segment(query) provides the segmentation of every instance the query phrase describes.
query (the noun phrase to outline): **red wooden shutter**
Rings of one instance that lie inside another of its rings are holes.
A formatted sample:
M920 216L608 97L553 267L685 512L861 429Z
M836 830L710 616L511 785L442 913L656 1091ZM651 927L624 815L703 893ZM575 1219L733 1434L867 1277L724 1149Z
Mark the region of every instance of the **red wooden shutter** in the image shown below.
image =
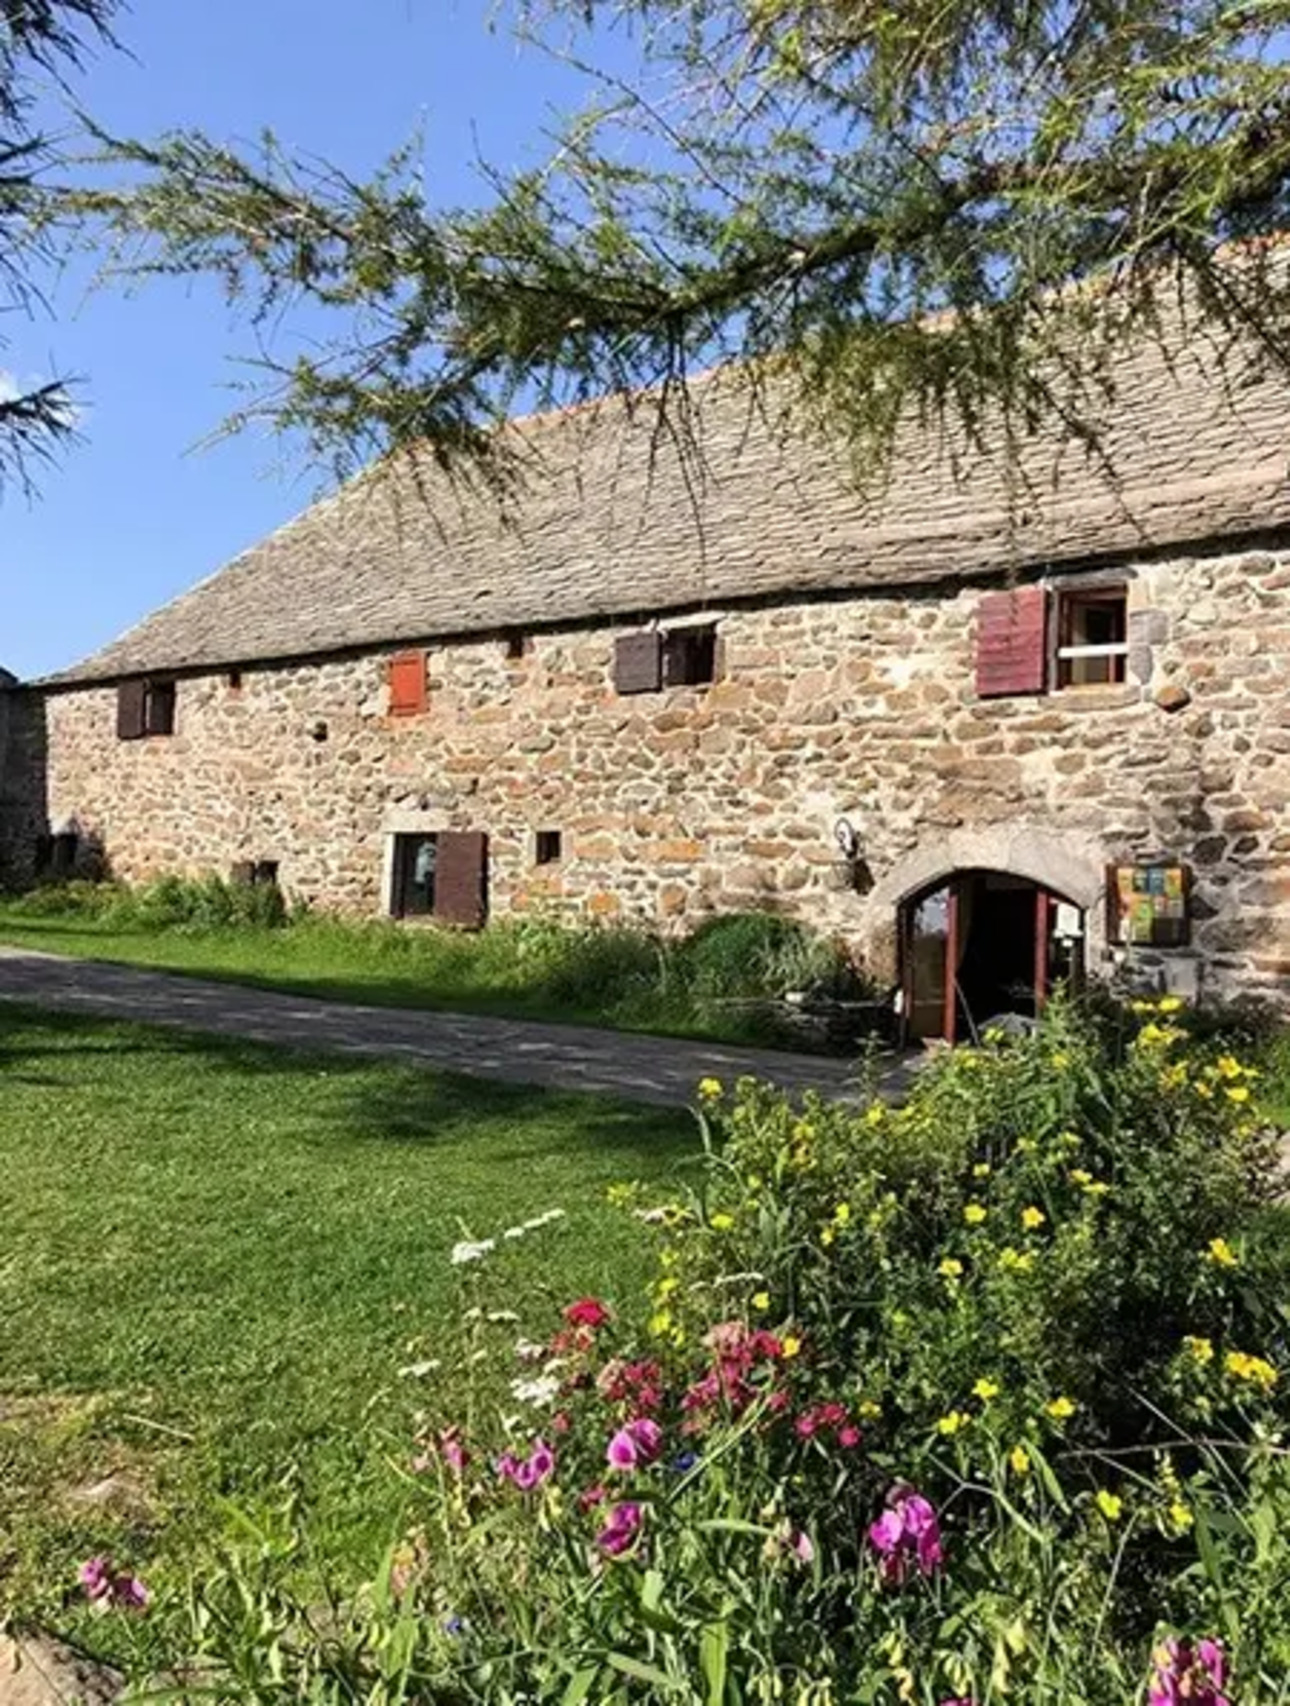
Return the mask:
M615 648L614 681L619 694L627 694L658 691L661 685L662 655L661 634L654 629L617 637Z
M482 832L439 832L436 857L434 915L444 922L472 929L480 928L485 923L487 908L488 836Z
M426 661L424 652L416 651L397 655L390 659L388 669L390 715L414 715L424 712L427 706Z
M121 682L118 687L117 716L117 738L124 740L142 738L145 732L146 683L140 679Z
M1042 693L1045 689L1047 672L1046 595L1043 587L1027 587L983 595L977 609L977 694L984 697Z

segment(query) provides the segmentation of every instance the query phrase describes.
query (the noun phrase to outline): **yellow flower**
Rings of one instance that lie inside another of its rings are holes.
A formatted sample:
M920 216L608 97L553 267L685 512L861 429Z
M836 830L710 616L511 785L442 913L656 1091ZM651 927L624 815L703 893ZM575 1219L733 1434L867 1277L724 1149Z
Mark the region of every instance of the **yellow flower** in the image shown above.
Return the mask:
M713 1100L719 1098L723 1093L723 1087L721 1081L714 1077L704 1077L698 1083L698 1095L705 1100Z
M975 1382L972 1389L974 1396L984 1402L988 1402L999 1395L1001 1389L997 1383L983 1376Z
M1229 1268L1236 1268L1239 1264L1238 1257L1226 1240L1221 1237L1216 1237L1210 1241L1205 1253L1205 1258L1214 1265Z
M823 1247L828 1248L836 1241L836 1228L832 1225L825 1225L820 1234L820 1240Z
M1068 1176L1071 1182L1080 1186L1090 1185L1093 1181L1093 1175L1085 1169L1080 1168L1071 1170Z
M1171 1014L1180 1011L1184 1005L1182 999L1173 995L1168 995L1161 998L1158 1003L1158 1010L1163 1014Z
M767 1291L759 1291L752 1296L752 1307L756 1310L764 1312L770 1309L770 1297Z
M1028 1475L1031 1465L1030 1455L1023 1444L1017 1444L1009 1454L1009 1463L1014 1473L1019 1476Z
M1083 1188L1086 1195L1097 1197L1103 1197L1107 1195L1111 1188L1106 1181L1095 1180Z
M709 1226L716 1231L728 1231L734 1227L734 1219L731 1214L724 1212L717 1212L710 1215Z
M1226 1088L1225 1093L1228 1099L1235 1103L1243 1103L1249 1100L1250 1092L1246 1085L1233 1085Z
M679 1286L679 1280L675 1275L669 1274L660 1279L655 1288L655 1295L660 1301L664 1300L677 1290Z
M1057 1420L1065 1420L1070 1418L1075 1412L1077 1406L1069 1397L1062 1395L1053 1399L1045 1407L1049 1416Z
M942 1436L951 1437L971 1423L972 1418L969 1413L959 1410L954 1410L943 1416L936 1422L937 1430Z
M1058 1135L1057 1142L1066 1148L1073 1149L1080 1147L1081 1140L1078 1134L1069 1130L1065 1130Z
M1018 1153L1029 1155L1036 1153L1039 1147L1037 1141L1032 1137L1023 1137L1017 1141L1016 1148Z
M882 1410L881 1405L873 1400L863 1400L857 1406L857 1412L862 1419L872 1420L881 1416Z
M1188 1335L1183 1338L1183 1345L1197 1363L1202 1366L1209 1364L1214 1359L1214 1348L1212 1342L1208 1337Z
M1266 1394L1277 1384L1279 1378L1277 1370L1267 1360L1242 1352L1233 1351L1226 1354L1224 1365L1228 1373L1235 1378L1249 1382L1260 1387Z
M648 1325L648 1330L653 1337L661 1337L665 1335L672 1329L673 1321L670 1311L665 1308L656 1312L650 1319Z
M1069 1057L1065 1052L1057 1051L1052 1054L1050 1058L1050 1063L1055 1070L1061 1071L1066 1069L1069 1065Z
M876 1127L883 1123L887 1112L886 1105L877 1101L869 1107L865 1116L865 1123L871 1127Z
M1096 1495L1096 1502L1099 1509L1105 1518L1111 1522L1117 1521L1121 1516L1123 1509L1123 1502L1120 1497L1101 1488Z
M946 1257L940 1263L937 1271L942 1277L953 1280L959 1279L964 1271L963 1263L956 1258Z
M1245 1075L1245 1069L1232 1055L1228 1054L1219 1057L1215 1063L1215 1070L1218 1075L1226 1079L1237 1079Z
M800 1353L801 1347L801 1340L795 1334L788 1334L783 1338L781 1348L783 1359L792 1359Z
M1045 1224L1047 1217L1038 1207L1032 1205L1023 1210L1021 1218L1024 1229L1031 1231L1036 1230Z
M1007 1246L1000 1251L999 1258L999 1266L1008 1271L1021 1272L1027 1272L1033 1267L1034 1257L1032 1252L1020 1252L1012 1246Z
M1213 1095L1213 1089L1209 1084L1203 1081L1195 1081L1194 1088L1196 1094L1203 1099L1212 1099Z
M990 1176L992 1169L990 1164L986 1162L979 1162L973 1166L972 1173L975 1178L980 1179L984 1179Z
M1194 1524L1194 1517L1190 1508L1180 1499L1174 1499L1169 1506L1168 1515L1173 1528L1176 1534L1181 1534L1190 1530Z
M852 1211L849 1203L841 1202L836 1207L834 1213L834 1222L840 1227L845 1226L849 1223Z
M978 1225L986 1220L988 1211L984 1206L978 1203L973 1202L966 1205L963 1212L966 1223L973 1226Z

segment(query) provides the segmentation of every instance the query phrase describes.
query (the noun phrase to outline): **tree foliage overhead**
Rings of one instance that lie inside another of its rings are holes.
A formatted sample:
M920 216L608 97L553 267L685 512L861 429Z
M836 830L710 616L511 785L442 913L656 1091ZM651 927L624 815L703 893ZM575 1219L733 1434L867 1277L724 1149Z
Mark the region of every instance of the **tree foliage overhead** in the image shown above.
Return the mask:
M31 122L35 87L40 79L56 79L79 63L90 39L106 40L117 0L0 0L0 315L25 312L35 300L32 268L48 255L53 238L43 177L56 157L53 141ZM29 386L0 374L0 489L8 479L24 479L32 461L45 458L74 431L74 418L64 382L52 378ZM0 335L0 354L8 345Z
M440 208L425 192L416 148L402 150L369 182L323 163L290 158L270 133L241 151L195 132L105 148L126 183L82 200L115 234L115 264L133 272L212 273L266 325L303 302L329 316L335 334L305 356L267 361L266 385L249 406L343 466L417 439L478 469L496 444L487 430L513 408L659 385L665 400L697 365L743 358L751 375L772 371L865 451L881 450L911 405L948 414L974 434L986 421L1014 435L1055 414L1077 430L1089 388L1112 385L1116 348L1158 322L1162 295L1185 281L1190 312L1290 366L1290 294L1263 238L1285 224L1290 168L1289 0L516 0L514 24L586 70L590 104L553 142L546 165L514 175L490 174L482 208ZM630 33L640 72L618 80L591 63L614 31ZM1232 239L1242 240L1240 267L1221 260Z

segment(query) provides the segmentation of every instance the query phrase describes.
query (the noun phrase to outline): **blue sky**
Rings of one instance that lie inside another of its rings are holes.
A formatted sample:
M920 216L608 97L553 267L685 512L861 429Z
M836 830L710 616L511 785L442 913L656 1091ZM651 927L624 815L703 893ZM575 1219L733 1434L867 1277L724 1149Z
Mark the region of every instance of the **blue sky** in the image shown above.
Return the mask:
M319 478L266 435L195 449L231 406L236 354L250 352L252 341L208 285L164 283L132 296L86 290L88 269L78 266L50 285L52 314L9 326L1 364L22 378L57 370L84 375L85 441L41 477L41 495L32 505L10 490L0 501L0 664L27 678L65 665L87 654L304 507L319 489ZM219 0L133 0L120 32L131 53L100 55L75 91L87 109L118 134L147 135L185 123L222 138L248 138L268 124L288 143L364 173L419 125L425 127L428 182L433 199L457 204L481 195L473 164L477 151L500 167L529 162L541 151L541 126L580 103L579 85L558 64L489 27L490 0Z

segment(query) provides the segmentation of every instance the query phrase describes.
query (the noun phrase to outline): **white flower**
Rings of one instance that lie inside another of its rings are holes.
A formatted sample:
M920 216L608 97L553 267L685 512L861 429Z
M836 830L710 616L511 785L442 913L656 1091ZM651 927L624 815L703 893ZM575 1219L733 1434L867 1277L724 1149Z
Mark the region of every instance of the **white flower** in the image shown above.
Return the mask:
M546 1211L541 1215L522 1224L524 1231L533 1231L541 1229L550 1224L566 1217L566 1212L561 1208L553 1208Z
M515 1240L523 1238L526 1234L526 1228L523 1226L514 1226L506 1228L502 1234L503 1240Z
M514 1324L520 1319L517 1312L506 1310L488 1312L486 1319L491 1324Z
M412 1363L399 1368L397 1372L400 1378L422 1378L438 1370L441 1366L441 1361L432 1359Z
M478 1241L463 1240L454 1245L450 1254L450 1260L453 1265L460 1265L480 1260L496 1249L496 1241L491 1238Z
M518 1402L538 1406L548 1406L554 1402L559 1393L560 1385L558 1380L548 1375L532 1380L515 1379L510 1384L511 1392Z
M541 1362L546 1353L544 1346L531 1340L521 1339L515 1344L515 1353L518 1359L525 1362Z
M668 1220L670 1211L666 1206L648 1209L637 1209L633 1211L634 1217L647 1224L658 1224Z

